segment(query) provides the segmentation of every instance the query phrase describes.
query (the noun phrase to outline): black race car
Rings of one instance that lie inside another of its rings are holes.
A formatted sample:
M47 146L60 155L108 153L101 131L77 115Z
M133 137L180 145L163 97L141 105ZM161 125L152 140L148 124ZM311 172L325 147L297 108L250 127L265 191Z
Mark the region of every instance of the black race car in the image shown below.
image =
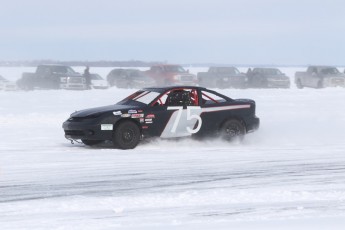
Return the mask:
M232 140L235 138L242 138L245 133L253 131L259 127L259 118L256 117L255 112L256 106L254 101L249 99L232 99L216 92L205 88L189 86L176 86L178 87L145 88L136 92L114 105L107 106L83 110L72 113L69 119L63 123L63 128L65 132L65 137L70 140L80 140L87 145L93 145L98 144L104 141L112 141L117 148L126 149L134 149L142 138L150 137L173 138L189 136L197 136L202 137L211 135L218 136L227 140Z

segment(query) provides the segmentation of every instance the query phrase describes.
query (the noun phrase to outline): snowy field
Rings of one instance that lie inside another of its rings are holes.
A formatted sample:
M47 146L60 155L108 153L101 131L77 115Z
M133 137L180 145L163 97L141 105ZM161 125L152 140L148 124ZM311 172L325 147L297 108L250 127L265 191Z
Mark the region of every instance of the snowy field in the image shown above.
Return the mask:
M204 142L187 139L179 141L156 140L140 144L136 149L124 151L111 148L93 148L78 144L72 145L65 139L61 124L74 110L116 103L134 90L115 89L82 91L42 90L27 92L0 92L0 229L161 229L345 229L345 92L344 88L310 89L297 90L293 83L291 89L231 89L219 91L233 98L251 98L257 101L257 114L261 120L261 128L256 132L248 135L243 144L235 143L231 144L217 140ZM17 80L24 71L34 71L34 68L10 68L0 67L0 74L10 80ZM91 68L91 72L96 72L105 77L112 68ZM292 78L295 72L305 68L280 68ZM192 74L207 68L189 68ZM84 67L74 68L81 72Z

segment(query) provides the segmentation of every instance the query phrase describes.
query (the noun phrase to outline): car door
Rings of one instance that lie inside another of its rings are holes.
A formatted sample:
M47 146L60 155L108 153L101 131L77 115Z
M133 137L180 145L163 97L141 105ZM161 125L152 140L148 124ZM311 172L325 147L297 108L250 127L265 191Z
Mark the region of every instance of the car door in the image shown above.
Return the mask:
M42 88L48 88L47 86L49 82L49 80L48 82L50 72L49 67L45 66L40 66L37 71L35 86Z
M145 122L152 122L150 129L154 130L158 133L160 137L165 138L169 138L190 136L200 130L202 123L200 116L201 112L202 112L200 106L198 106L199 101L198 98L198 91L195 89L182 88L184 89L179 88L179 89L170 90L160 98L154 104L152 108L152 114L146 116L154 117L154 121L149 118L145 118Z
M318 77L317 69L316 67L312 67L308 70L305 80L305 86L310 87L316 87L316 81Z
M256 69L255 68L251 74L251 83L252 87L258 88L261 87L261 80L260 82L261 77L260 70Z

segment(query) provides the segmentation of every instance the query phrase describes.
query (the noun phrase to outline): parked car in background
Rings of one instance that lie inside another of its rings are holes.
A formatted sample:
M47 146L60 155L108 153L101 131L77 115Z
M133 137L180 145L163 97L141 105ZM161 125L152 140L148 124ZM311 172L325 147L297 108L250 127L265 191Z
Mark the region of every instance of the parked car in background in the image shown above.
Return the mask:
M11 82L4 78L5 77L0 76L0 90L9 91L14 91L18 89L18 88L15 82Z
M328 66L309 66L306 72L296 72L295 75L295 83L297 87L297 88L310 87L315 88L334 87L338 86L345 87L345 74L341 73L336 67Z
M71 67L62 65L52 64L47 65L39 65L37 68L35 73L23 73L22 78L17 81L18 86L22 89L28 90L39 89L71 89L82 90L87 89L86 81L84 77L79 73L75 72Z
M137 69L114 69L108 74L107 79L107 80L110 85L111 86L115 86L119 88L139 88L155 86L155 80L147 76L144 72Z
M287 76L278 69L276 68L254 68L251 72L250 68L247 73L248 81L248 87L259 88L290 88L290 80L288 76Z
M156 83L157 86L166 86L185 85L189 85L194 86L198 84L197 76L186 71L183 67L179 65L163 64L161 65L157 65L151 66L150 70L146 71L145 72L146 75L154 79Z
M91 73L90 75L91 83L91 87L95 89L105 89L109 88L109 85L107 81L105 80L98 74Z
M240 72L237 68L233 67L210 67L207 72L200 72L197 74L199 85L202 86L210 88L246 88L247 84L247 78L245 74L241 73Z

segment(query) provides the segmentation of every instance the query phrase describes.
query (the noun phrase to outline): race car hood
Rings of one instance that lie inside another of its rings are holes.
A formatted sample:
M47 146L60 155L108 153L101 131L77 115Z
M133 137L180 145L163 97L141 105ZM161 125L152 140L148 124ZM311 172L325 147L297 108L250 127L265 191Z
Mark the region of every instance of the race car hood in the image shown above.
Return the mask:
M80 117L78 118L84 117L88 117L97 116L104 113L111 112L115 112L122 111L122 113L128 113L129 110L136 110L138 107L131 105L119 105L115 104L117 105L111 105L107 106L99 107L88 109L77 111L71 114L71 117Z

